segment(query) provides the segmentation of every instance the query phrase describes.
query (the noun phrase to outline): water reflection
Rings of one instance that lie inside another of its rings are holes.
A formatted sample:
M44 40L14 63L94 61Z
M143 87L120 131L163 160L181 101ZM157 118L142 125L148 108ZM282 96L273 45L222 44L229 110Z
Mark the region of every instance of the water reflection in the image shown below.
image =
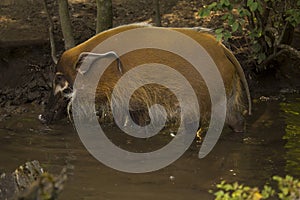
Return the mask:
M59 173L64 165L74 166L69 173L69 178L59 199L107 199L118 200L141 199L145 200L160 199L188 199L193 200L214 198L207 191L213 189L216 184L225 179L229 182L238 181L249 186L260 186L269 181L273 175L283 175L287 173L294 176L300 175L300 98L291 98L283 104L277 100L265 102L259 102L254 105L254 115L248 120L248 131L243 134L232 133L228 128L224 130L219 141L211 153L203 159L198 159L199 144L193 143L186 153L176 162L161 170L145 174L131 174L119 172L105 166L92 157L83 146L76 132L70 123L62 121L48 128L36 119L41 110L30 110L26 113L14 115L0 123L0 172L8 172L12 171L21 164L29 160L38 160L46 170L52 173ZM138 150L142 145L147 151L160 146L157 140L132 141L133 138L119 137L124 134L113 128L108 128L107 133L114 142L127 145L129 149ZM159 141L164 143L171 135L167 134L162 136L164 140Z
M295 176L299 176L300 174L300 98L293 98L295 99L290 99L286 102L280 104L281 110L283 111L282 114L284 117L286 125L285 129L286 133L283 137L284 140L286 140L285 149L286 147L286 156L285 154L286 164L285 170L288 174L292 174Z

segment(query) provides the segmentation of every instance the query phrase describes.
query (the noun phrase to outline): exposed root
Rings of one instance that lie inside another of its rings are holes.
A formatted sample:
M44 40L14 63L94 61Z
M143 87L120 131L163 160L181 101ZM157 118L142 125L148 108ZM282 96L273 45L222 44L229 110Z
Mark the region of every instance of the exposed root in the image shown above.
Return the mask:
M281 49L278 52L271 55L267 58L265 60L263 63L264 66L266 66L272 61L278 57L283 54L288 53L294 56L298 59L300 60L300 51L299 51L291 46L290 45L282 44L281 44L276 48Z

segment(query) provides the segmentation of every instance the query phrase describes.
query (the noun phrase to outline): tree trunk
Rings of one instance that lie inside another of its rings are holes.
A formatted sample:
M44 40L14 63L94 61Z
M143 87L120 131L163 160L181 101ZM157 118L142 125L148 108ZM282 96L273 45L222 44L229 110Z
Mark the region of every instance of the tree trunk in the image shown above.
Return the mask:
M71 23L68 6L68 1L66 0L58 0L59 10L60 21L63 35L65 44L65 48L66 50L71 48L75 46L74 38L73 36Z
M97 18L96 33L99 33L112 27L113 21L112 4L112 0L96 0L97 6Z
M154 4L155 18L155 22L156 26L159 26L160 28L161 24L161 18L160 9L160 5L159 0L154 0Z

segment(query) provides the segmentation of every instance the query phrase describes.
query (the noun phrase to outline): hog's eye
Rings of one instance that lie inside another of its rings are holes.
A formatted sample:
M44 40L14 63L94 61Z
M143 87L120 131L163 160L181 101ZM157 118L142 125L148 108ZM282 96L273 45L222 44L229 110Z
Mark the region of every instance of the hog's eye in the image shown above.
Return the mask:
M64 94L68 94L72 93L72 89L68 87L69 88L67 88L62 91Z
M62 76L57 76L56 79L58 82L62 81L63 77L62 79Z

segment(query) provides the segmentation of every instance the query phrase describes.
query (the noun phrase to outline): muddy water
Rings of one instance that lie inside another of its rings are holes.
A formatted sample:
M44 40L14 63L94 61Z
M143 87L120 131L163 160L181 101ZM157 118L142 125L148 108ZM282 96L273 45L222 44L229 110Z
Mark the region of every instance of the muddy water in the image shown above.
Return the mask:
M213 199L208 190L214 188L215 184L224 179L230 182L237 181L253 186L259 186L266 182L271 180L271 176L276 174L281 175L289 174L299 177L300 173L300 97L294 97L264 102L260 101L254 104L254 115L248 119L247 133L241 134L236 134L225 128L219 141L211 153L203 159L198 159L199 144L193 143L190 148L179 160L167 167L158 171L144 174L130 174L121 172L108 168L93 158L86 150L80 141L76 132L70 124L64 121L50 127L40 124L36 117L39 111L30 107L25 114L14 115L0 122L0 172L8 172L12 171L21 164L29 160L39 160L47 171L58 174L62 167L67 165L69 169L69 178L59 199L99 199L124 200L141 199L145 200L160 199L198 199ZM109 128L107 134L118 136L116 128ZM134 148L139 148L139 144Z

